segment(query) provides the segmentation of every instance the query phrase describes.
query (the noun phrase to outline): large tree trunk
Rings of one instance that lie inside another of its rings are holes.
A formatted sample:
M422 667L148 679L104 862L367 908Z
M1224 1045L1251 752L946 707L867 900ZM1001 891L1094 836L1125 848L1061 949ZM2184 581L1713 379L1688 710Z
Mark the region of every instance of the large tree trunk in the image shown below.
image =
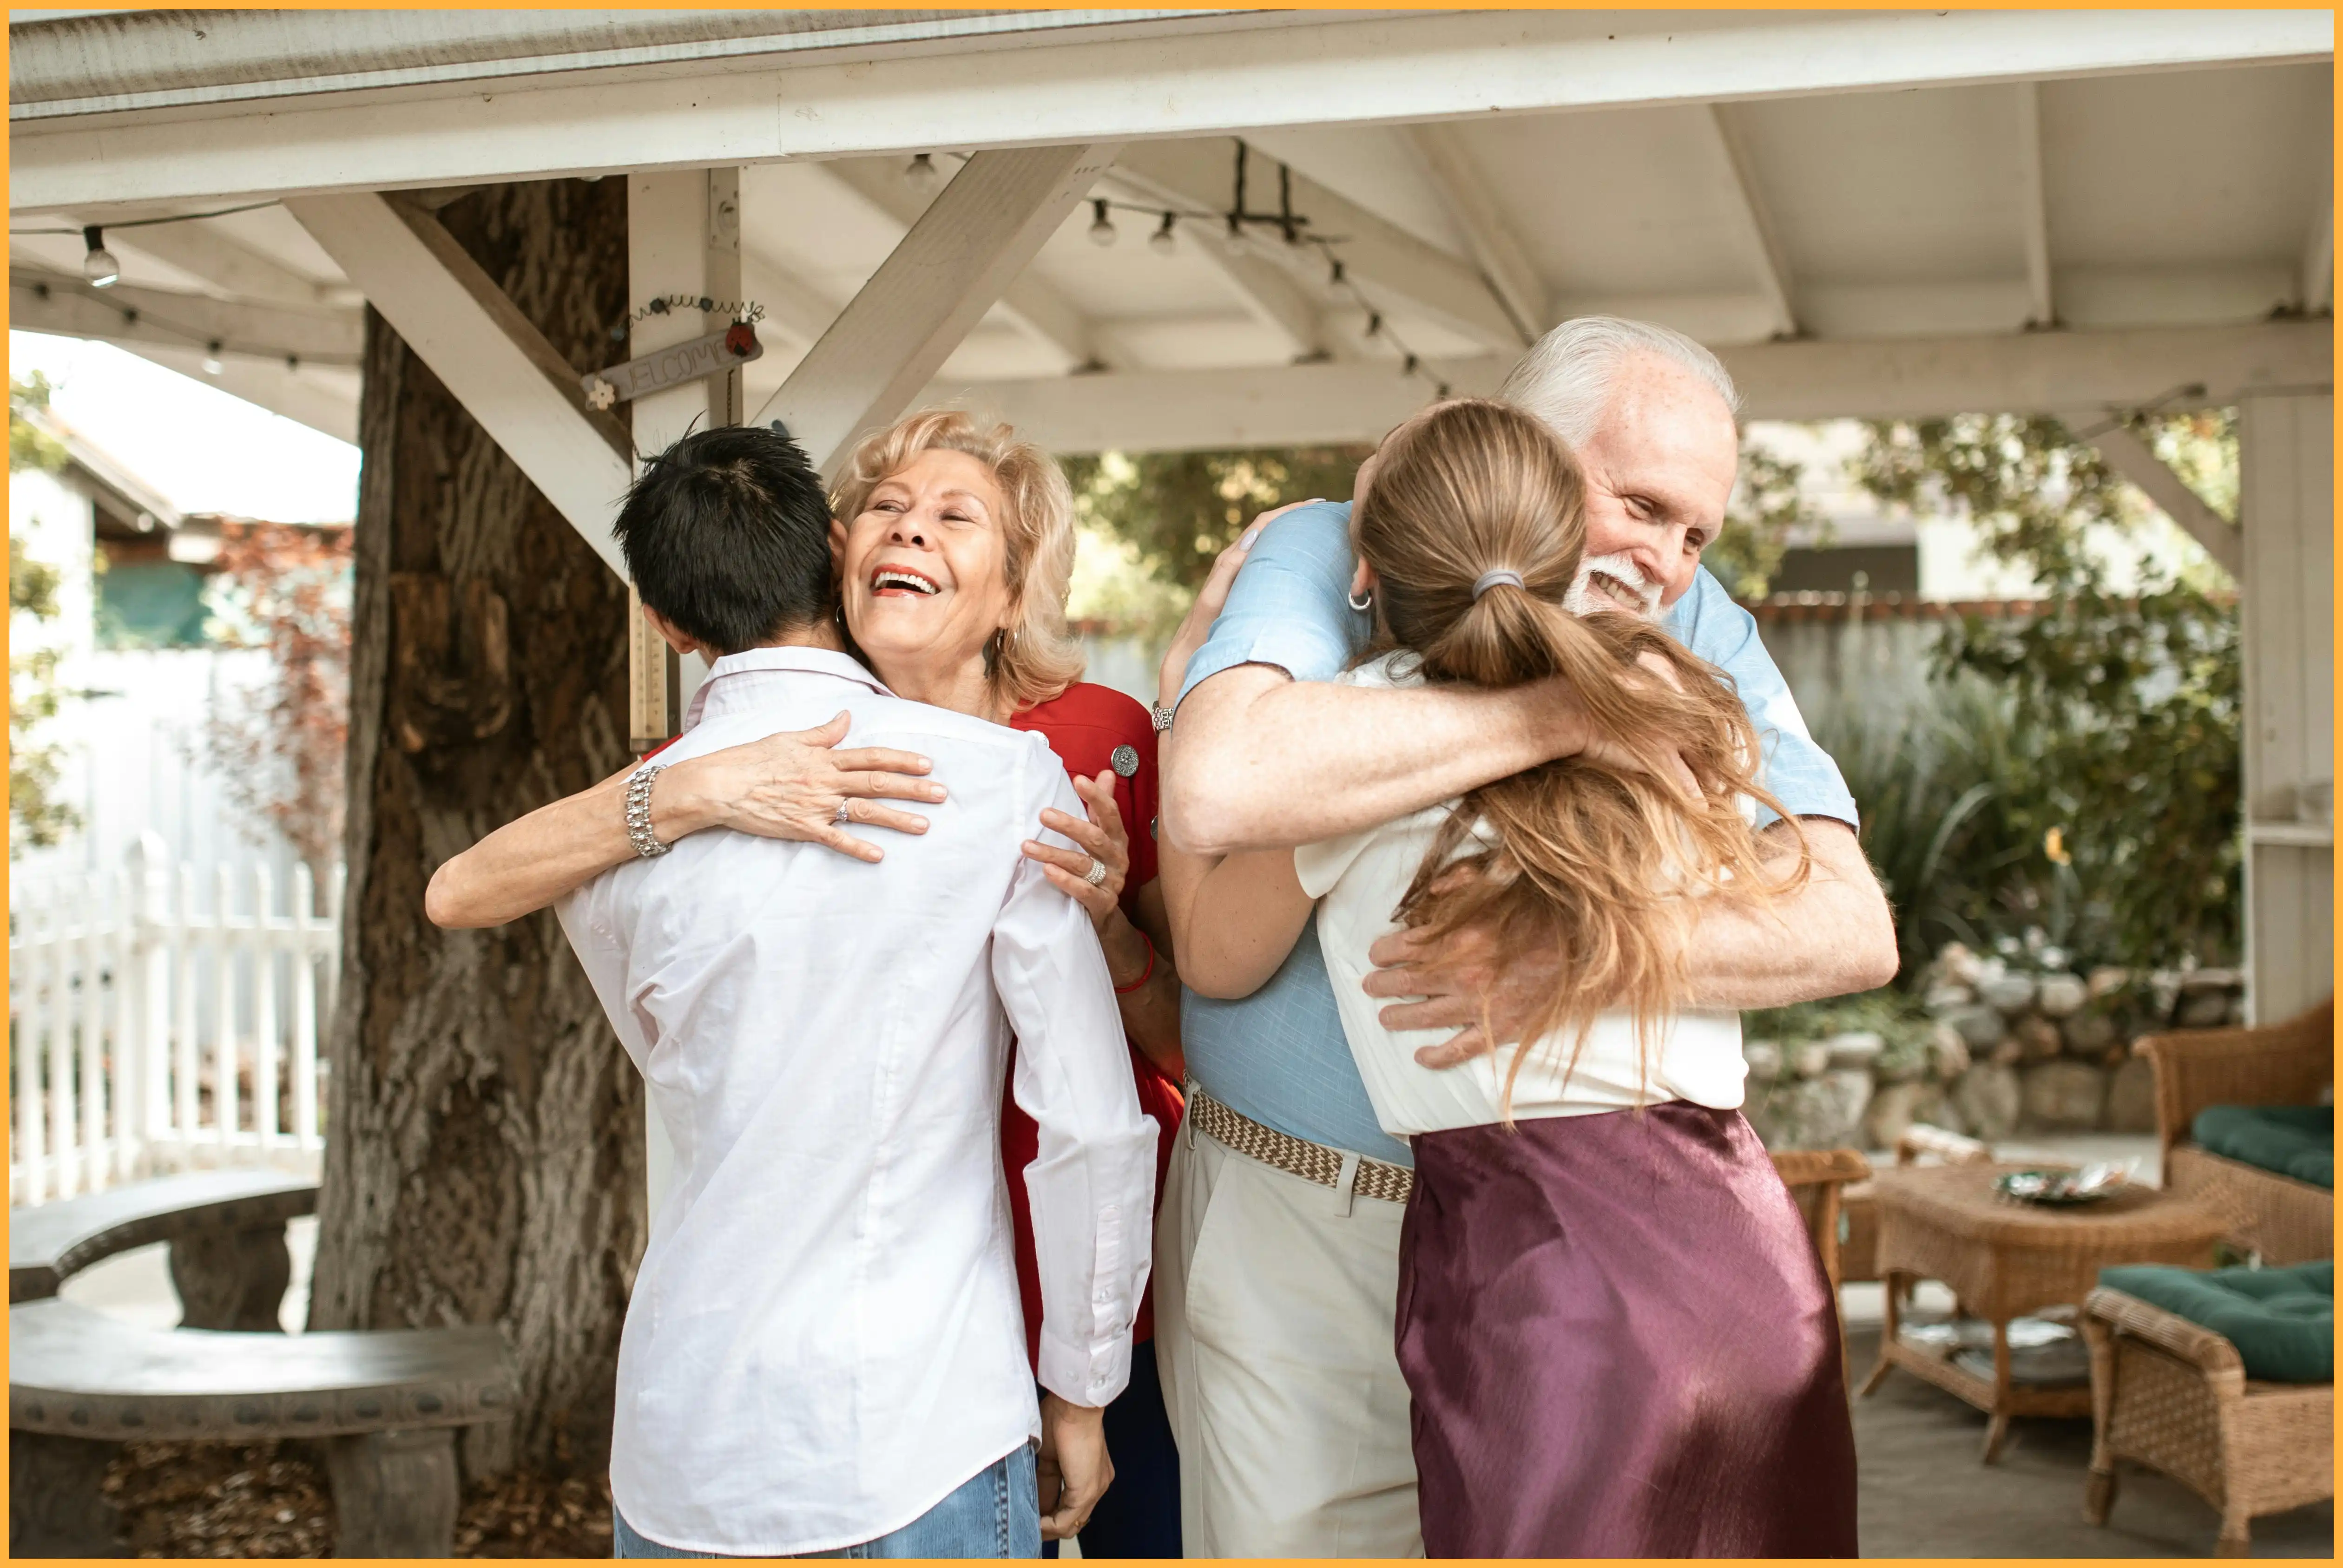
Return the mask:
M625 588L392 329L369 310L361 409L347 843L349 878L311 1325L323 1330L497 1322L505 1332L521 1369L514 1456L547 1469L606 1462L619 1324L647 1233L641 1089L550 911L489 931L440 932L424 919L423 891L434 868L499 824L612 772L626 761ZM439 213L452 233L580 371L604 365L627 307L626 182L539 181L485 188Z

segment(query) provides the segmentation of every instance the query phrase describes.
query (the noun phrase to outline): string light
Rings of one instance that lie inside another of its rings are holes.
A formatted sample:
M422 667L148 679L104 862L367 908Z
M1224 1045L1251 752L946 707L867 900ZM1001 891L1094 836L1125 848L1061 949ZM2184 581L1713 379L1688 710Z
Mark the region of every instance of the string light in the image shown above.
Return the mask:
M119 261L104 246L103 229L96 225L83 227L82 234L87 250L82 264L83 275L94 287L102 289L112 286L120 279Z
M1093 204L1094 220L1086 232L1092 244L1103 248L1111 246L1117 239L1118 232L1109 215L1109 203L1104 199L1094 199Z
M1172 256L1177 249L1174 235L1175 215L1168 211L1162 214L1160 226L1149 237L1147 243L1151 250L1161 256Z
M913 157L903 172L904 180L915 192L923 196L930 194L940 186L944 179L942 172L935 166L930 154L921 152Z
M223 345L219 339L213 339L207 345L201 367L206 374L216 377L223 374L225 367L221 356Z

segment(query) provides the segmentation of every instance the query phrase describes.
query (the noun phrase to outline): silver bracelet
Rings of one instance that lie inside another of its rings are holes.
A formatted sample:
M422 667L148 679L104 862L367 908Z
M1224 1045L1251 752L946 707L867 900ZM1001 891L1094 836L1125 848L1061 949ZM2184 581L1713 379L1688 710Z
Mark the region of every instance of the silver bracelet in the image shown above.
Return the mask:
M670 846L658 840L653 830L650 808L651 790L656 779L667 765L656 762L645 762L630 776L625 795L624 819L632 846L639 857L653 858L667 853Z

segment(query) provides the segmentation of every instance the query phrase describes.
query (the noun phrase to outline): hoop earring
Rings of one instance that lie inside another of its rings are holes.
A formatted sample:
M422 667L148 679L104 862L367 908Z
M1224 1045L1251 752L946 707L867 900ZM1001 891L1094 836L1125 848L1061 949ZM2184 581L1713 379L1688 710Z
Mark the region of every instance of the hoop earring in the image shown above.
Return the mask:
M1346 595L1346 601L1353 611L1362 613L1369 611L1373 608L1373 598L1372 591L1363 595Z

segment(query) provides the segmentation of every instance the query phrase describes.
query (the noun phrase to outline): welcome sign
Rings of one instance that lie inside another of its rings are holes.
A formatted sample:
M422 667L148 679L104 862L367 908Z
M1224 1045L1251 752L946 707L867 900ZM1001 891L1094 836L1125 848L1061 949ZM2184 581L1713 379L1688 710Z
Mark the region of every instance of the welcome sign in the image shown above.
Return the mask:
M736 322L725 330L670 347L581 377L581 385L589 402L598 409L607 409L616 403L714 375L762 357L763 348L749 323Z

